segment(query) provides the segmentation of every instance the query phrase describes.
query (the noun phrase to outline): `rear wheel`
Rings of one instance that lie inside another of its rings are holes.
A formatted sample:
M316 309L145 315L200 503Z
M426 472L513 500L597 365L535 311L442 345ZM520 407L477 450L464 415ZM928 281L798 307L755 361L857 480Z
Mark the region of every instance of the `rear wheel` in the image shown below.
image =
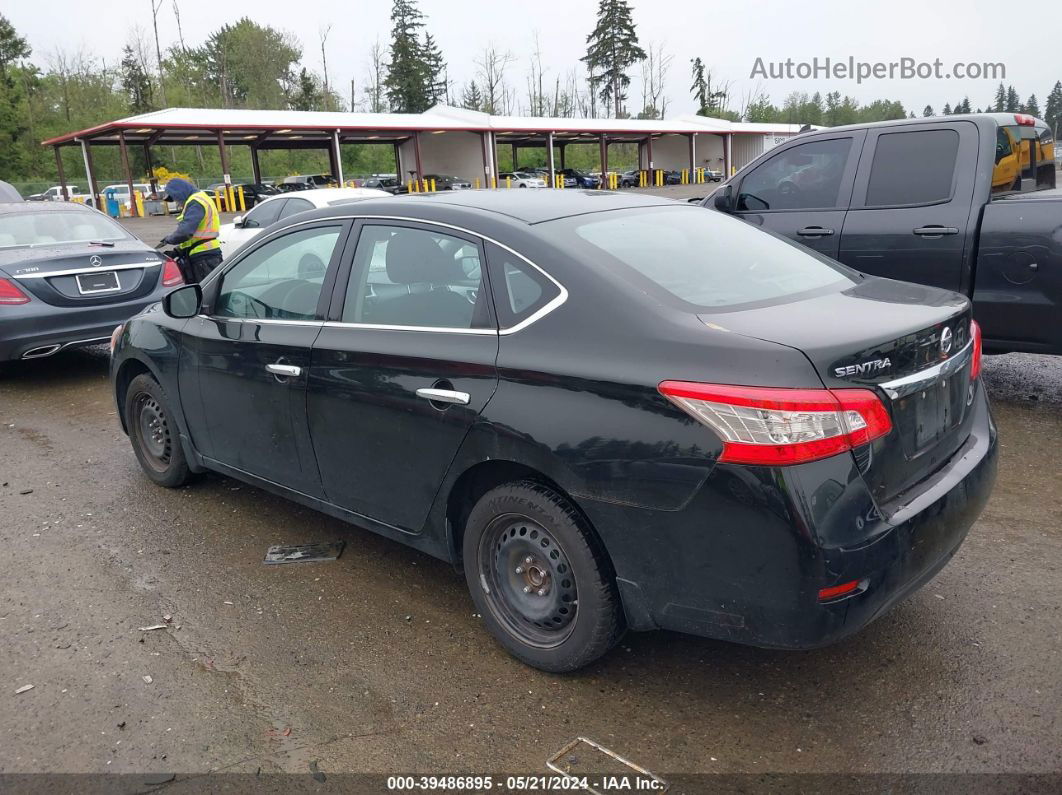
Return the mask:
M186 483L189 478L189 471L172 413L163 389L150 375L142 374L132 380L126 393L125 414L130 440L138 460L145 474L154 482L165 487L176 488Z
M488 628L510 653L531 666L550 672L568 672L584 666L608 652L625 631L620 603L607 558L589 527L568 501L548 487L529 481L501 485L484 495L469 514L463 542L464 567L470 592Z

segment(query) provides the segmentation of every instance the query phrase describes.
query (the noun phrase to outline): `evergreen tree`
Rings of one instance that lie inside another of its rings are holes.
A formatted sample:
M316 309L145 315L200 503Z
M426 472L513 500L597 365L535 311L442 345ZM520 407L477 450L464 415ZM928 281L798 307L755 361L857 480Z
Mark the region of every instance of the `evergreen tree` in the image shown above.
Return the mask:
M1007 98L1007 92L1003 83L1001 82L996 91L994 104L992 108L993 112L1004 112L1006 108Z
M296 84L290 100L290 105L293 110L307 111L324 109L324 97L323 86L315 75L304 67L302 67L296 80Z
M950 104L945 103L944 107L942 111L943 115L952 115L952 110Z
M1048 96L1044 114L1044 119L1054 132L1056 139L1062 124L1062 81L1057 81Z
M427 83L427 92L433 105L446 102L449 86L446 77L446 63L436 42L430 33L426 33L423 46L423 54Z
M128 97L129 110L137 114L143 113L153 109L152 98L152 84L149 76L144 67L135 55L131 46L126 45L123 50L123 58L121 62L121 84L123 89Z
M935 115L932 106L926 105L923 111L923 117L931 117Z
M22 140L31 130L28 123L29 111L27 87L35 82L36 72L32 68L20 69L18 62L30 56L31 50L24 38L19 35L6 17L0 14L0 174L7 178L22 174L27 160L25 156L25 143L36 147L36 141L26 142Z
M394 0L391 16L392 36L388 73L384 83L392 111L403 113L420 113L432 107L435 94L431 86L431 65L427 63L425 49L420 38L420 31L424 27L423 16L417 7L415 0Z
M1033 93L1029 98L1023 107L1023 112L1029 115L1039 118L1040 116L1040 110L1037 98Z
M595 91L606 106L612 104L616 119L625 116L624 105L630 80L627 71L632 65L645 59L647 54L639 45L629 3L625 0L600 0L596 27L587 38L587 54L581 59L593 76L591 90Z
M474 80L466 84L462 92L461 106L466 109L478 111L482 110L484 102L482 93Z
M1021 111L1021 103L1019 95L1013 86L1009 86L1007 90L1006 99L1005 111L1011 113L1017 113Z

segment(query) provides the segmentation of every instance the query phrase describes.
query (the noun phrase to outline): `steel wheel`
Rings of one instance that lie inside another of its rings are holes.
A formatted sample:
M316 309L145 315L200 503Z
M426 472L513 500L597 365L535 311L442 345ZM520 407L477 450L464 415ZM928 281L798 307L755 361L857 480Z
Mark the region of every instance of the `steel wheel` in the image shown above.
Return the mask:
M494 617L523 642L538 648L552 648L564 642L571 634L574 627L578 602L575 578L567 555L555 537L545 528L527 516L516 514L502 514L492 520L481 537L479 549L480 574L487 581L486 599Z
M156 398L146 393L140 393L134 398L135 420L137 427L136 438L144 460L159 472L163 472L169 467L172 455L172 437L164 409Z

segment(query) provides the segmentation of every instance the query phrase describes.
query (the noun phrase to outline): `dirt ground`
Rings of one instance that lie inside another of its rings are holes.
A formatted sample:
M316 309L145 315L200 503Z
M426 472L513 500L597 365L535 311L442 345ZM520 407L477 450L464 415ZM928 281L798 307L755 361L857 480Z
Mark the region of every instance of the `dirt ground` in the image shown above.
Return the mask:
M833 647L809 652L768 651L662 632L630 635L605 660L573 676L534 672L511 658L486 634L457 573L432 558L223 477L206 476L178 491L156 488L142 476L114 413L104 352L87 350L17 365L0 383L0 772L292 772L451 772L546 773L545 760L577 735L591 738L665 777L691 773L888 773L892 772L1045 773L1062 769L1062 359L1014 355L988 358L985 370L1002 441L1001 471L994 496L959 553L934 581L860 634ZM330 563L263 566L269 544L347 541L342 558Z

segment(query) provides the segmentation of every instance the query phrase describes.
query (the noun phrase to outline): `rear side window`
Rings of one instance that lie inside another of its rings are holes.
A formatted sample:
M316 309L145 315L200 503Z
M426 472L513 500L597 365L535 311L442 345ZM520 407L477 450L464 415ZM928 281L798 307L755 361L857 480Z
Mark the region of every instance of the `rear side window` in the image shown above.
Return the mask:
M560 295L560 289L551 279L519 257L491 242L486 245L497 314L500 328L512 328L533 315Z
M247 215L244 225L249 228L263 228L269 226L277 220L281 209L285 202L282 198L271 201L266 201L252 209Z
M307 210L313 209L314 205L308 200L296 198L290 198L285 203L279 217L282 219Z
M925 204L947 200L951 198L960 135L955 130L924 130L883 134L878 136L868 185L865 206L876 207Z
M711 310L775 303L834 285L855 284L841 266L731 216L694 207L655 207L578 216L540 225L551 233L551 240L569 250L581 266L601 270L603 279L618 275L638 291L663 293L684 302L684 308Z

